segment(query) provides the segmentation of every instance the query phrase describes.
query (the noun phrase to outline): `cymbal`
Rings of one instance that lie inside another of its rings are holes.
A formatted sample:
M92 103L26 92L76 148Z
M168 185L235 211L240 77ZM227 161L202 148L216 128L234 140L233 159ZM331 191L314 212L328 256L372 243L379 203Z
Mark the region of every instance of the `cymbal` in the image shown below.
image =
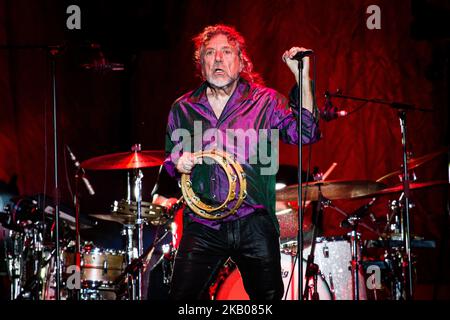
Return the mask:
M135 224L137 216L137 206L136 202L129 203L125 200L121 200L120 202L115 201L112 212L108 213L90 214L91 217L102 220L115 222L126 225ZM142 219L154 225L160 225L165 223L169 217L169 213L165 207L147 202L141 201L141 213Z
M149 167L158 166L162 165L164 158L164 151L156 150L158 151L150 151L128 152L118 153L100 156L86 160L81 163L81 167L85 169L96 170L109 170L132 169L136 169Z
M101 220L115 222L125 225L135 224L136 222L136 217L134 216L130 216L124 215L117 213L107 213L105 214L90 214L91 217Z
M407 162L408 166L408 170L410 170L415 168L429 161L430 161L438 156L447 152L448 152L449 148L448 147L444 147L439 150L429 154L420 157L414 158L409 159ZM403 173L403 169L400 169L389 173L375 181L379 182L393 176L400 175Z
M356 180L352 181L342 180L322 181L310 182L302 184L303 193L302 194L303 200L310 201L317 201L319 198L319 187L324 197L331 200L342 199L349 199L364 196L383 189L387 186L381 183L365 180ZM292 185L276 191L276 201L297 201L298 195L298 185ZM304 195L306 189L306 200Z
M449 181L443 180L439 181L417 182L410 182L410 187L409 185L410 190L414 190L424 188L440 185L444 185L449 184ZM397 185L387 188L378 191L371 194L368 195L370 196L375 196L391 194L403 192L403 184L397 184Z

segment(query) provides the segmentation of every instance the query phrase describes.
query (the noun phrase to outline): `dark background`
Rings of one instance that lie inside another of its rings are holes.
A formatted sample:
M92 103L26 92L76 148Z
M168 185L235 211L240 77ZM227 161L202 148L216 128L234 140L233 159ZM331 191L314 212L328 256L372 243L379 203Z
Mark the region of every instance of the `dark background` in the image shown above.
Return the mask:
M50 59L47 50L30 46L60 45L65 49L55 59L57 71L57 113L61 199L70 205L71 194L74 190L74 166L62 151L67 143L80 161L96 156L130 150L132 144L141 143L143 150L163 150L166 119L172 102L183 93L196 87L201 81L195 74L192 38L208 24L223 23L234 25L246 38L256 70L261 73L267 85L286 94L295 80L281 61L282 52L292 46L298 45L314 49L317 62L316 94L319 107L323 106L325 90L335 91L338 87L346 94L368 98L377 98L411 103L435 111L426 113L414 112L408 114L408 149L417 157L448 147L450 2L446 1L418 0L382 1L281 0L231 1L68 1L46 0L38 1L0 0L0 156L0 180L7 183L16 176L20 195L44 193L52 197L54 183L53 172L53 140ZM320 122L324 138L312 147L311 165L325 171L334 162L339 163L329 179L374 180L400 167L402 157L399 122L395 111L384 105L368 104L364 109L332 122ZM411 194L416 205L412 212L414 234L437 242L437 249L418 250L418 298L449 298L448 187L444 185L415 191ZM125 197L126 177L123 171L88 172L97 194L93 197L82 191L82 213L107 212L113 201ZM444 153L415 170L420 181L448 180L448 153ZM101 44L101 50L109 62L125 64L125 72L85 70L80 65L98 57L98 51L89 46L93 43ZM324 219L327 235L337 235L345 233L339 226L341 216L327 208ZM81 30L68 30L66 7L75 3L81 7ZM381 7L381 30L368 30L366 8L373 3ZM285 165L296 165L296 147L281 145L280 162ZM144 169L144 200L148 201L156 176L156 168ZM387 213L389 197L381 197L374 208L376 216L383 218ZM365 202L342 200L334 204L349 212ZM358 107L359 103L334 99L334 104L348 111ZM99 236L114 238L114 233L99 230Z

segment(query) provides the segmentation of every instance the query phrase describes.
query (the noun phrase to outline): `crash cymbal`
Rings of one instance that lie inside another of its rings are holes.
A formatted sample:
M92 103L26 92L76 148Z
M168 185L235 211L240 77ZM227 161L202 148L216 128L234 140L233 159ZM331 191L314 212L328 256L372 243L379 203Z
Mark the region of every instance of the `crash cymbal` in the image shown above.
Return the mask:
M418 182L410 182L410 187L409 185L410 190L414 190L424 188L436 186L449 184L449 181L443 180L442 181L438 181ZM399 184L397 185L383 189L368 195L369 197L398 193L403 192L403 184Z
M109 170L132 169L146 168L148 167L159 166L163 163L164 159L164 152L159 150L155 151L149 151L127 152L106 155L93 158L86 160L81 163L81 167L85 169L96 170Z
M363 180L348 181L344 180L337 180L329 181L323 181L311 182L302 184L303 192L303 198L306 189L306 198L302 200L311 201L317 201L319 197L319 187L324 197L331 200L342 199L349 199L364 196L383 189L387 186L378 182ZM292 185L276 191L276 201L297 201L298 195L298 185Z
M448 152L449 147L445 147L437 151L420 157L414 158L412 158L407 161L408 165L408 170L414 169L415 168L429 161L430 161L438 156L447 152ZM382 181L388 178L393 176L400 175L403 173L403 169L400 169L389 173L382 177L376 180L378 182Z

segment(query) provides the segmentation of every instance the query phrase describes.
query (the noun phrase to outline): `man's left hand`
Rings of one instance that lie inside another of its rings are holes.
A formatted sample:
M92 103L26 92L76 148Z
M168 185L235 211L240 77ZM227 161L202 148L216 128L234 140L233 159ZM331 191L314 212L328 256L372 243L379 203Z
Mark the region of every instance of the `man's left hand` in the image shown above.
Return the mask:
M298 84L299 82L299 77L298 62L299 61L291 59L299 52L303 52L311 49L309 49L301 47L293 47L290 49L285 51L283 55L282 54L282 59L286 64L294 75L297 82ZM308 56L303 58L303 81L309 81L310 79L309 73L310 67L310 59Z

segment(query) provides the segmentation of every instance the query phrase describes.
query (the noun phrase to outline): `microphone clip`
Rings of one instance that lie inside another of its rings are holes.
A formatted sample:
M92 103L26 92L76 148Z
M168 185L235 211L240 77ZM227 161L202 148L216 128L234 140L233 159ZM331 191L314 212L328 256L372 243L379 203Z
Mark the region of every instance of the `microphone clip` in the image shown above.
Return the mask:
M324 96L325 94L325 106L321 109L319 109L319 113L321 118L326 121L330 121L347 115L349 113L348 112L344 110L340 110L335 106L332 103L331 99L332 95L330 94L328 90L326 90Z

